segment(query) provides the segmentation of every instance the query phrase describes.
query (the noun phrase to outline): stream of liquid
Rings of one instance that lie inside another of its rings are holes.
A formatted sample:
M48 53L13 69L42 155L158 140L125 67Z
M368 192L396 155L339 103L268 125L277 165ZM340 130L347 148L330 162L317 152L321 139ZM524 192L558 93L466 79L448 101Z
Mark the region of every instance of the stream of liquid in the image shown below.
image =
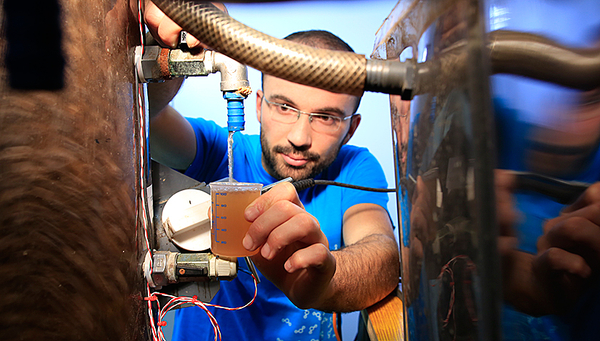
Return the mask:
M233 144L233 136L234 132L230 131L228 137L228 147L227 151L228 157L228 172L229 178L228 182L233 182L233 150L232 152Z

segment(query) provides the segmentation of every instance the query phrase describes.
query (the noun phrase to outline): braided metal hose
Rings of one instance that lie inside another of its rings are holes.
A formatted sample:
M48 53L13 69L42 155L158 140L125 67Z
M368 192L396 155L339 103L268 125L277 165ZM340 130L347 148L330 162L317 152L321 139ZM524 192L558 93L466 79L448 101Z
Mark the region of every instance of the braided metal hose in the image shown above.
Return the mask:
M404 64L396 61L366 60L365 56L350 52L319 49L288 41L275 38L253 29L237 21L210 3L187 0L152 0L164 13L185 30L210 47L240 62L272 76L334 92L360 96L365 91L374 91L399 94L407 87L405 83L407 68Z
M368 59L363 55L342 51L323 50L288 41L275 38L253 29L239 22L209 3L192 0L152 0L162 11L186 31L214 49L242 63L268 74L294 82L340 93L345 93L359 96L365 91L379 92L402 95L405 100L413 96L431 91L440 84L440 72L447 83L462 77L464 68L468 67L464 55L452 53L435 62L416 63ZM546 81L577 89L589 90L600 86L600 54L598 49L581 50L566 48L542 37L524 33L499 31L490 33L488 49L493 73L509 73Z

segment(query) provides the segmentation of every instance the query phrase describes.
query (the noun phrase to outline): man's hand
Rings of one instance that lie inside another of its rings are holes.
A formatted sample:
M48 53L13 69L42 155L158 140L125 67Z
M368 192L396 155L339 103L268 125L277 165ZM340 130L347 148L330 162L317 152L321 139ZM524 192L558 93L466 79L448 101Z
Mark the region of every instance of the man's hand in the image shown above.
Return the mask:
M563 313L573 306L600 270L600 182L590 186L575 203L565 208L560 216L547 221L544 225L544 233L538 240L538 255L531 254L506 247L502 250L503 260L505 299L521 311L534 316ZM498 198L498 216L504 220L510 212L507 206L511 200ZM510 189L510 179L505 177L498 189Z
M145 2L144 19L149 30L152 35L162 47L176 48L179 42L180 33L182 28L165 15L152 1L146 0ZM186 37L187 44L190 49L196 49L201 47L208 48L207 46L203 44L196 38L188 34ZM227 10L223 4L212 2L216 7L227 13Z
M145 0L144 17L148 29L154 38L161 46L169 48L176 48L178 44L182 28L168 17L150 0ZM175 79L161 83L149 83L148 86L150 110L151 117L158 116L161 112L175 96L179 90L184 78L177 78ZM204 49L210 49L191 35L187 33L186 42L188 47L192 53L200 53ZM218 8L227 13L227 10L222 3L212 3Z
M588 188L576 202L564 209L560 216L550 220L544 225L544 235L538 239L538 255L533 264L533 269L539 281L547 283L552 292L557 305L557 311L563 311L573 305L581 293L590 283L591 279L596 277L600 266L600 181Z
M298 308L306 308L311 307L320 300L327 288L336 270L336 261L329 250L328 241L315 217L306 212L300 200L294 187L288 183L283 183L274 187L268 192L254 201L245 211L245 218L252 223L243 243L246 248L252 251L260 248L260 252L252 258L261 272L283 292Z
M182 28L179 26L168 17L150 0L145 0L144 19L149 31L159 44L164 47L176 48L179 42L179 38ZM200 42L194 37L188 34L186 38L189 47L192 48L199 46Z

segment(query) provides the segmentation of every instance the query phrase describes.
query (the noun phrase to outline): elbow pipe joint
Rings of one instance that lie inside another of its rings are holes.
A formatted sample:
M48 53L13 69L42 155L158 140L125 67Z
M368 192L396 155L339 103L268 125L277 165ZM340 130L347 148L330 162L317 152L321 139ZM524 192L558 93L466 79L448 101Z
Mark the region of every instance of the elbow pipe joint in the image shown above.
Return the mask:
M212 72L219 72L221 76L220 90L224 92L229 91L238 91L241 89L249 87L248 75L246 66L227 56L214 51L207 50L205 53L205 66Z

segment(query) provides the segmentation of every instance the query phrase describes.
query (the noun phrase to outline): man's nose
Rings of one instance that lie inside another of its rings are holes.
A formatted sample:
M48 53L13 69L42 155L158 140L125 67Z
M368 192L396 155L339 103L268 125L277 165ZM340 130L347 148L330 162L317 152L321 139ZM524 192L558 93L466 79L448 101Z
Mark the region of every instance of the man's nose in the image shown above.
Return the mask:
M302 149L307 149L311 146L312 140L312 130L309 116L305 115L300 115L299 119L292 125L289 132L287 137L289 142L297 148Z

